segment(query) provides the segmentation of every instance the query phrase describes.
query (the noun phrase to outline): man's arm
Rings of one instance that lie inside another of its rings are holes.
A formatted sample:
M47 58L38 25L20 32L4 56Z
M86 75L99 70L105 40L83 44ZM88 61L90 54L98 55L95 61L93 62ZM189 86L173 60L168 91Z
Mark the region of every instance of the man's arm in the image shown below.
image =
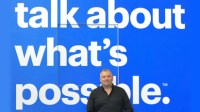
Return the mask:
M92 91L88 99L87 106L87 112L94 112L94 105L95 107L94 102L95 104L93 95L94 94L93 91Z
M124 107L123 105L124 111L122 112L134 112L134 110L128 97L127 93L126 93L124 89L123 92L124 96L123 94L124 98L123 96Z

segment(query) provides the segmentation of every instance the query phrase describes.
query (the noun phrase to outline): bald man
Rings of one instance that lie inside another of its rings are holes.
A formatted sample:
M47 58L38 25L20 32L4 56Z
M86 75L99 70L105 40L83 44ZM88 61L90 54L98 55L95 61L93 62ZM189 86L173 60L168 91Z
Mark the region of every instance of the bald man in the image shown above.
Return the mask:
M124 89L121 88L114 85L113 86L112 80L113 82L113 77L112 72L108 69L103 69L100 74L100 81L102 85L102 86L97 88L92 91L89 97L87 105L87 112L133 112L133 109L127 94Z

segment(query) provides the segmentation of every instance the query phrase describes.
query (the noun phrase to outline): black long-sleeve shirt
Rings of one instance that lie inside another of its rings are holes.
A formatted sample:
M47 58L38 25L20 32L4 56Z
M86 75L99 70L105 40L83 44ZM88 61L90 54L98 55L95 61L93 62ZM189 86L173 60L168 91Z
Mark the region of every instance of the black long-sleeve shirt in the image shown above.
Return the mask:
M111 93L108 95L106 91L105 91L103 87L99 87L93 90L90 95L88 100L87 107L87 112L133 112L133 108L132 107L129 99L124 89L121 88L113 85Z

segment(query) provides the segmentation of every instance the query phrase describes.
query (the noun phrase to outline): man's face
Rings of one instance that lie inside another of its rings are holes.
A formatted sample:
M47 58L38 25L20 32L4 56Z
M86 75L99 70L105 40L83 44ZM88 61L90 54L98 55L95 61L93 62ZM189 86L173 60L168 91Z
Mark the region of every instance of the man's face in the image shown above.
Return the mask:
M103 71L102 73L101 71L100 80L103 86L111 86L112 85L113 77L111 73L112 72L107 71Z

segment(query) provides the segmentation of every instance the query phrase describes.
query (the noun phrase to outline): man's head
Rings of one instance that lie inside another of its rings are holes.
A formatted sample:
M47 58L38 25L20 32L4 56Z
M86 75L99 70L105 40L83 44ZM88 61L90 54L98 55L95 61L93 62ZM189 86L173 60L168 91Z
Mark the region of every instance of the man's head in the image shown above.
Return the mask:
M104 86L111 86L112 85L113 77L112 72L108 69L103 69L100 74L100 81L103 87Z

